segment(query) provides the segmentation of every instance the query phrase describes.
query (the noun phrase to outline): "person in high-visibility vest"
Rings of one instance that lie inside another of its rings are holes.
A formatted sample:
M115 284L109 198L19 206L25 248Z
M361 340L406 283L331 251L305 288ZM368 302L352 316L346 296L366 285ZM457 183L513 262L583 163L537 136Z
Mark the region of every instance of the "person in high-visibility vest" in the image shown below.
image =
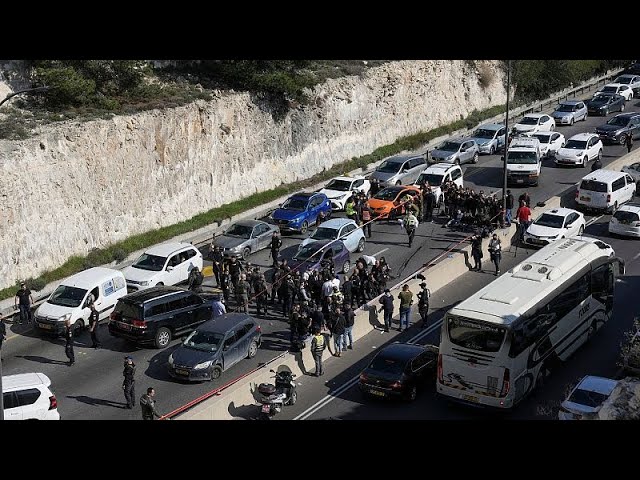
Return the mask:
M348 218L349 218L355 221L356 217L355 202L353 197L354 196L350 197L345 206L345 212Z
M319 328L314 328L314 335L311 344L311 350L315 363L316 370L315 372L315 376L323 375L323 371L322 360L323 353L326 347L326 341L324 336L321 332Z

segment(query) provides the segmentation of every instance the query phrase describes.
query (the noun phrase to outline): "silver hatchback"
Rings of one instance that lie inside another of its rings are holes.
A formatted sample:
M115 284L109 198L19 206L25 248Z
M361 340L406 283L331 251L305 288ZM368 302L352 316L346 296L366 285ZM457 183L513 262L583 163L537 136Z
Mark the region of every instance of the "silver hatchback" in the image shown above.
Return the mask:
M571 125L580 120L585 121L588 115L588 109L584 101L573 100L561 102L551 115L554 119L557 125Z
M432 163L448 162L449 163L461 164L466 162L477 163L479 155L479 148L477 144L474 140L462 139L453 139L445 142L436 149L431 152Z

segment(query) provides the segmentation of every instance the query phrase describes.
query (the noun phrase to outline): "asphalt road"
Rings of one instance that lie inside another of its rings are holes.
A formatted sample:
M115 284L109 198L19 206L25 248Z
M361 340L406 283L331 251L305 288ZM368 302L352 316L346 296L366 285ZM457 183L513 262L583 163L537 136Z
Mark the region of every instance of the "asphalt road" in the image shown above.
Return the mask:
M184 384L170 378L166 372L166 360L178 343L176 339L166 350L140 349L122 340L110 337L105 326L99 327L104 348L97 351L91 350L88 332L82 335L76 350L77 362L72 368L60 363L66 360L62 340L37 337L27 326L7 325L11 333L3 348L3 375L36 371L46 373L52 379L54 392L58 395L60 414L67 419L119 419L138 418L139 412L124 410L124 399L120 387L122 379L122 356L132 354L138 367L137 396L141 395L146 386L156 387L159 410L167 412L241 375L285 350L288 346L288 327L281 316L271 314L259 320L264 333L262 347L255 359L242 361L225 373L219 380L200 384ZM418 228L413 247L408 249L406 234L397 223L384 221L374 224L372 238L368 239L364 253L378 257L385 256L395 276L400 280L430 261L464 238L462 234L450 231L442 226L443 220L439 219L434 223L421 224ZM578 168L555 168L551 160L544 164L540 186L528 189L534 203L551 197L571 188L589 170ZM501 189L502 163L499 156L481 156L477 165L464 165L465 185L491 192ZM586 122L580 122L572 127L557 127L567 138L576 133L590 131L608 119L589 117ZM298 244L304 237L300 235L284 235L281 255L289 259L296 253ZM604 166L626 152L622 146L604 146ZM271 263L267 249L250 256L250 263L268 269ZM627 102L627 111L640 110L640 101ZM522 189L511 188L516 199ZM351 254L352 264L359 254ZM205 256L208 248L201 248Z
M331 358L326 364L326 374L320 379L308 376L299 379L298 402L281 413L280 419L401 420L468 419L557 419L557 409L571 387L583 376L589 374L614 378L620 369L617 365L620 342L637 314L637 293L640 286L640 240L612 238L607 233L608 216L604 216L586 228L586 234L600 238L614 247L616 254L626 260L626 274L617 281L614 300L614 312L610 321L566 363L554 371L541 392L532 395L510 413L495 413L453 404L437 396L435 390L435 379L427 384L414 403L380 401L363 397L355 383L358 375L370 360L378 348L392 341L408 341L421 334L416 343L438 345L442 315L455 304L467 297L495 278L489 273L482 274L469 272L457 279L432 297L433 306L429 325L436 325L423 330L413 327L407 332L384 334L373 332L357 342L354 350L339 358ZM504 254L501 267L505 270L523 260L533 250L512 247L510 252ZM414 311L414 321L418 315Z

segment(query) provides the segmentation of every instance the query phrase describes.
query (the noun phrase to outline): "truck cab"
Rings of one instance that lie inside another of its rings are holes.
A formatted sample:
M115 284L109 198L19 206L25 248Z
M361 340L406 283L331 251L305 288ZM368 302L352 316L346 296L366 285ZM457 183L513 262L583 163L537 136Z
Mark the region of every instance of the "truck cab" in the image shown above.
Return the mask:
M507 176L507 180L509 184L518 186L521 185L528 185L537 186L539 182L539 177L541 173L541 156L540 142L537 138L527 137L514 137L507 150L506 160Z

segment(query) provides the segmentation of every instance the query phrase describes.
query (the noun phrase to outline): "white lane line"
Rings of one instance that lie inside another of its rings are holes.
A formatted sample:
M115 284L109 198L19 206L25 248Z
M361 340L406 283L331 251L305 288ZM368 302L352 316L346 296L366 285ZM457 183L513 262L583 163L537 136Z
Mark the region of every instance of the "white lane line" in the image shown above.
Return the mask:
M381 254L390 249L388 248L386 248L372 255L374 257L376 257Z
M636 259L640 258L640 253L639 253L635 255L632 260L636 260Z
M334 391L330 392L323 398L293 419L294 420L305 420L337 398L340 394L352 387L359 379L359 374L352 378ZM426 329L420 332L406 342L409 343L414 343L419 339L429 334L437 329L442 324L442 320L438 320L438 321Z
M595 217L589 220L586 224L586 226L588 226L594 223L603 217L605 215L601 215L597 217Z

